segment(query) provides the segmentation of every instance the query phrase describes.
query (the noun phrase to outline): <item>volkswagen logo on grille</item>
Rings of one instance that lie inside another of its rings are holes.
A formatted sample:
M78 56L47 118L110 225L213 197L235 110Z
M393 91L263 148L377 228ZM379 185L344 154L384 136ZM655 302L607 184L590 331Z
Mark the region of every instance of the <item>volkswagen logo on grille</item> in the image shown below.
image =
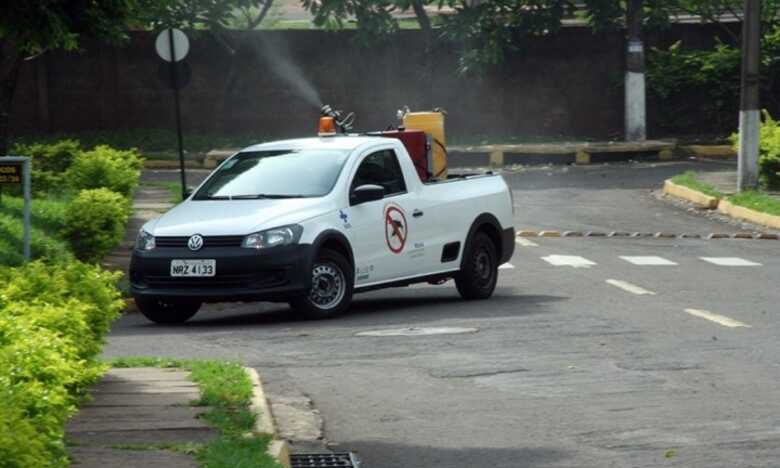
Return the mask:
M190 237L187 244L189 249L193 251L195 251L199 250L203 247L204 241L203 237L201 235L197 234Z

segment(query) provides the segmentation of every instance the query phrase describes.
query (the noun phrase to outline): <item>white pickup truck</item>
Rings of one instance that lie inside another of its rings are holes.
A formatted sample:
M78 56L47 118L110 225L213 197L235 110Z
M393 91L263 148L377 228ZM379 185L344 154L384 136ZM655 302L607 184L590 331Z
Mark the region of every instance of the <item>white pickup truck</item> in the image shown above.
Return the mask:
M422 182L402 142L391 138L358 136L336 136L274 142L247 147L224 162L184 201L160 217L145 224L139 233L130 266L131 292L141 313L156 323L180 323L192 317L204 302L247 301L289 302L293 309L308 318L327 318L348 309L354 293L422 282L441 283L452 278L464 299L485 299L493 294L500 264L512 257L514 247L512 194L500 174L452 176L445 180Z

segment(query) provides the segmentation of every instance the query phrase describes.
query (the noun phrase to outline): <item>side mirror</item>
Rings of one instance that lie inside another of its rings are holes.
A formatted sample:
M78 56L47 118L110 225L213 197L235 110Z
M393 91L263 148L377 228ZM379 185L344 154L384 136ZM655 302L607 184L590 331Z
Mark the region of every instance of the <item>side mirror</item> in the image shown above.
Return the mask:
M384 187L378 185L366 184L355 188L350 195L350 205L357 205L372 201L384 199L385 191Z

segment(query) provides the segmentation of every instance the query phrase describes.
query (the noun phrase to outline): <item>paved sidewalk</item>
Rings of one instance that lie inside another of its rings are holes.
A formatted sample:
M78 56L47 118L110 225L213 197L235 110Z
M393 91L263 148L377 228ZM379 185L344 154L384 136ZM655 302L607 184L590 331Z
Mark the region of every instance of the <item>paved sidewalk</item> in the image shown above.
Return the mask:
M70 420L66 427L66 434L74 467L87 468L120 467L125 468L159 466L169 468L186 468L199 466L191 455L168 449L190 443L205 443L218 435L197 417L208 408L191 406L190 402L199 397L199 387L189 379L189 372L178 369L138 368L122 369L111 369L100 382L91 389L93 400L84 404L77 415Z
M141 185L136 191L133 202L133 212L126 228L125 238L119 246L104 259L103 263L105 267L127 273L129 267L130 255L139 229L148 221L159 216L163 212L169 209L174 205L170 201L171 195L168 189Z

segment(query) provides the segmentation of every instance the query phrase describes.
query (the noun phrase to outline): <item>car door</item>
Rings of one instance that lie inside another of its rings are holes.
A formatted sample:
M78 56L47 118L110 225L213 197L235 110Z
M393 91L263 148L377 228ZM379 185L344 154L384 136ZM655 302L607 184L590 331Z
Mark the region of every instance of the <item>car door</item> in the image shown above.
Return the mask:
M350 229L348 230L356 261L356 285L360 286L383 282L407 276L410 270L411 261L408 253L412 249L410 235L414 227L412 223L414 207L413 203L414 195L409 193L397 156L392 149L384 149L365 154L358 164L349 186L350 194L355 187L368 184L382 186L386 191L383 199L355 205L350 202L349 215Z

